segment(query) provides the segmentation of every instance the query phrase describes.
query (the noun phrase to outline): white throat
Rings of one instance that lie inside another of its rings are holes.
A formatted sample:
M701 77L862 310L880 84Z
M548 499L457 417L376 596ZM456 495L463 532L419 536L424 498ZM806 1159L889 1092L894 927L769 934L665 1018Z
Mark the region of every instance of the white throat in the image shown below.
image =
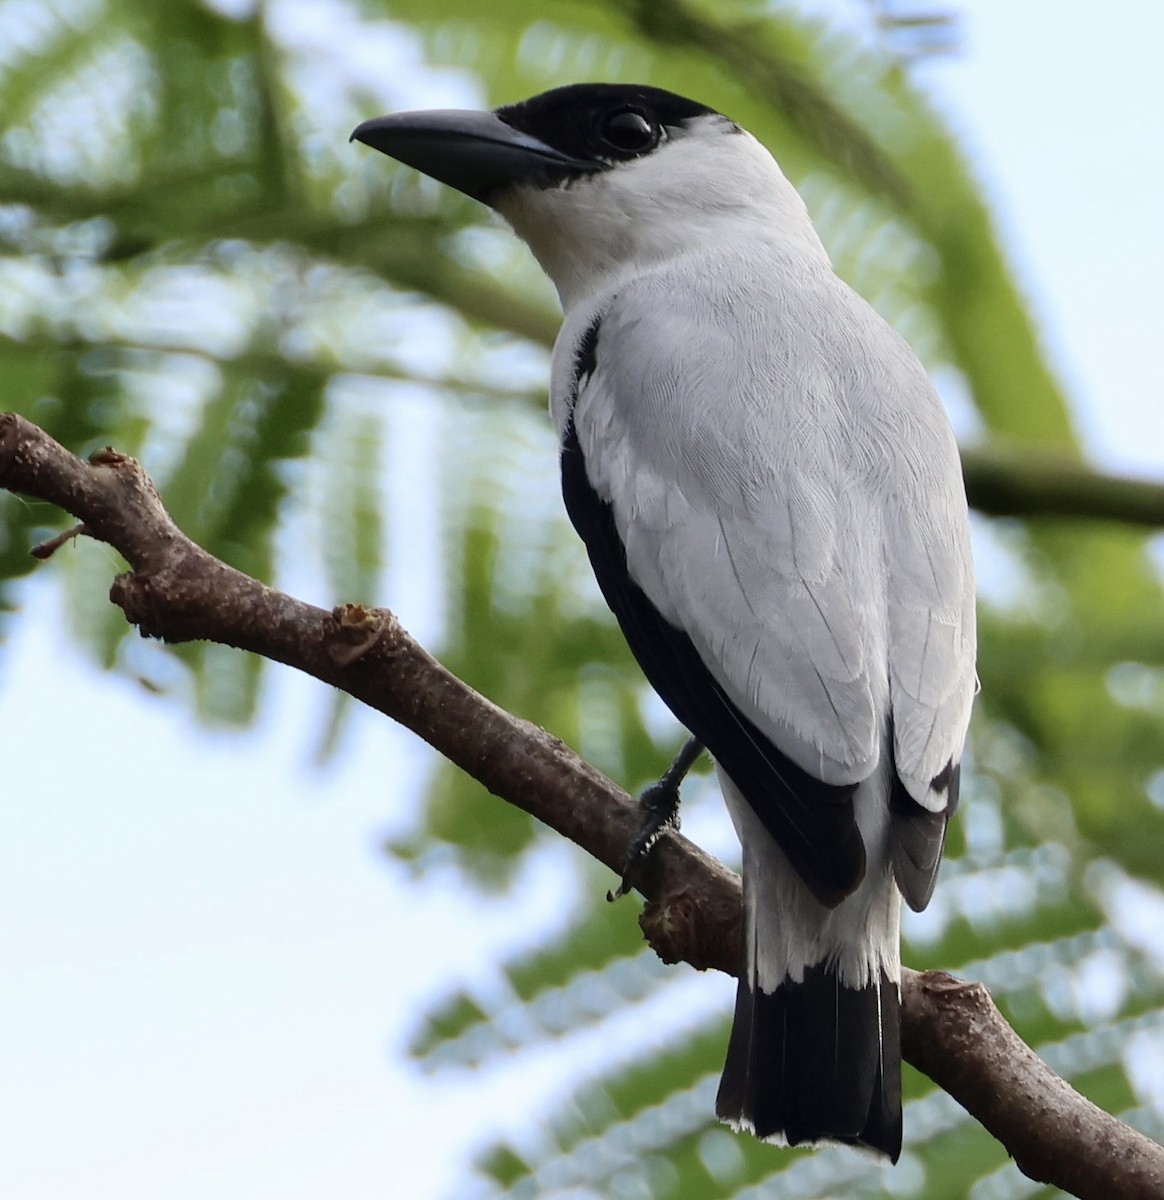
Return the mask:
M616 287L620 278L650 270L655 265L706 250L709 246L761 240L784 252L828 260L801 199L765 148L744 131L725 132L722 128L681 135L649 155L552 189L520 187L498 197L494 206L529 247L557 289L565 312L601 291Z

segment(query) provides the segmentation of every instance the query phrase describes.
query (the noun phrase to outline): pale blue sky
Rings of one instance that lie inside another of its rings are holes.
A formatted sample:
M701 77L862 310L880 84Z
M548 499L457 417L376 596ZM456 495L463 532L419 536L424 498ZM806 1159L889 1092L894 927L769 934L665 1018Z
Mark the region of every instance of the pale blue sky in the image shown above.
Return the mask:
M554 1088L558 1067L546 1056L478 1076L425 1079L399 1057L417 1011L453 982L497 990L492 970L505 952L553 920L564 846L546 851L506 903L460 894L449 875L416 890L378 849L387 833L406 825L417 768L408 737L367 716L357 717L340 763L320 774L305 759L325 697L316 685L278 671L257 732L211 736L177 705L88 668L59 634L64 622L52 590L38 579L20 594L27 612L5 654L0 710L6 785L0 805L0 1123L0 1194L30 1200L158 1197L173 1200L447 1195L472 1150L499 1128L516 1128ZM925 77L961 135L997 208L1005 239L1097 460L1164 479L1164 367L1161 357L1164 183L1163 7L1150 0L1045 4L966 0L963 54L925 67ZM730 981L714 977L691 985L691 1012L730 1003ZM407 624L423 627L422 596L390 596ZM597 1049L583 1041L571 1057L579 1066Z

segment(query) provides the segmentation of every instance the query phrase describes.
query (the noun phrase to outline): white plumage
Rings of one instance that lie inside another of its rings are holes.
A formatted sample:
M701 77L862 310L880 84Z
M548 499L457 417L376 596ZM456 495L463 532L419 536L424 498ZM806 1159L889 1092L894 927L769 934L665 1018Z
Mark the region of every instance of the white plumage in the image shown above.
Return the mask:
M833 274L822 249L798 254L752 239L743 250L719 246L596 291L568 315L555 351L552 404L560 432L572 416L595 491L612 504L632 576L664 617L688 632L731 699L799 765L831 784L867 779L879 760L892 691L897 735L897 764L916 799L924 802L932 778L961 753L974 683L973 580L957 451L943 413L921 368L898 336ZM598 367L572 399L570 377L579 338L599 318ZM768 326L737 320L739 311L773 314Z
M653 88L578 84L493 113L465 115L463 148L442 151L459 114L411 114L370 122L355 135L489 202L514 226L557 287L566 317L553 356L551 410L562 440L565 499L602 587L650 681L716 757L722 790L743 847L746 963L717 1110L730 1123L791 1144L824 1139L861 1144L896 1158L901 1142L897 991L900 898L920 908L928 901L951 812L975 685L974 586L964 492L955 442L937 396L905 341L836 275L799 197L761 144L720 114Z

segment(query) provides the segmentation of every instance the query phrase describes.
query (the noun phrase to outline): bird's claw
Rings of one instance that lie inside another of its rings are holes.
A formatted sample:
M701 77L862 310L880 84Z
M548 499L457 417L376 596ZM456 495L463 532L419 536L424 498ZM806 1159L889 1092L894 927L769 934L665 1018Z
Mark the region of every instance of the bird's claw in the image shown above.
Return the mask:
M612 902L629 893L634 888L633 880L652 849L664 831L669 828L678 829L680 825L679 808L680 802L679 785L665 779L652 784L639 795L638 804L643 814L643 820L639 830L628 846L621 881L617 889L607 892L607 900Z

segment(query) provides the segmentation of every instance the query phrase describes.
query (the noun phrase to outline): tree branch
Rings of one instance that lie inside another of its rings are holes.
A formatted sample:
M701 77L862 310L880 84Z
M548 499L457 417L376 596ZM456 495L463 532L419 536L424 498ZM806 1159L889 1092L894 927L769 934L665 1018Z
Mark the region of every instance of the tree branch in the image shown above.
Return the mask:
M1164 483L1100 473L1064 453L1045 453L1037 449L993 446L984 450L962 450L962 467L970 505L982 513L998 516L1072 518L1114 521L1151 528L1164 527Z
M131 567L112 584L111 597L143 634L177 642L203 638L263 655L311 674L405 725L500 797L530 813L617 872L639 818L634 801L546 731L507 714L455 677L418 646L388 611L351 605L326 612L267 587L210 556L174 526L152 483L135 461L107 448L85 463L18 414L0 414L0 486L58 505L83 523L78 532L113 545ZM1164 1195L1164 1149L1098 1109L1052 1072L1013 1032L981 985L964 983L940 972L906 973L903 982L903 1041L905 1057L965 1106L1009 1151L1025 1174L1089 1200L1151 1200ZM736 876L675 832L662 836L638 883L648 902L640 922L662 959L738 973L740 890ZM63 541L58 536L38 551L45 558Z

